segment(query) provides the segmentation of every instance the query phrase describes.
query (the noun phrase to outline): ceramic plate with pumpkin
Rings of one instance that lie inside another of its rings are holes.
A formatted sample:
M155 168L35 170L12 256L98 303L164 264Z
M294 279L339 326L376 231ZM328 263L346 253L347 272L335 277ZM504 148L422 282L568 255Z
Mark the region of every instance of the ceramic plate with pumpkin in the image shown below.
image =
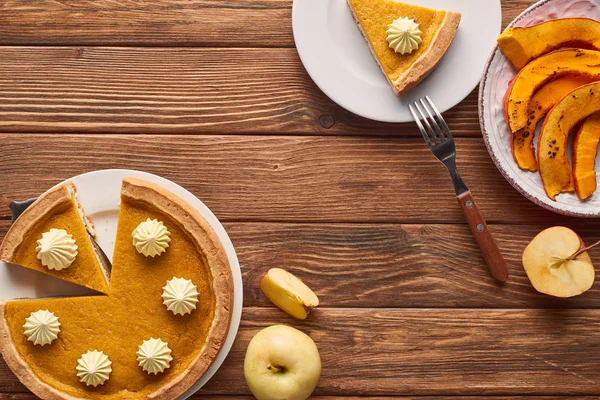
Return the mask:
M223 346L226 353L231 343L230 325L233 318L233 336L239 322L238 309L234 305L234 287L237 283L230 260L238 271L237 260L231 257L228 239L221 241L223 232L216 233L212 223L185 200L169 190L177 185L161 185L161 178L133 171L99 171L93 179L72 179L84 199L82 209L86 211L86 195L92 195L87 189L91 180L111 176L112 208L119 212L109 218L105 209L101 214L105 218L95 227L104 230L104 222L117 222L111 275L107 293L88 296L6 301L0 305L0 349L6 362L25 385L42 398L100 398L133 399L150 397L172 399L187 393L206 373L216 360L219 364L224 356L220 352ZM83 265L95 255L78 251L87 238L78 233L64 239L45 242L35 250L57 255L55 259L67 264L62 271L68 271L79 258ZM20 245L28 246L31 240L37 241L41 231L51 231L52 221L63 221L70 215L62 208L51 207L34 223L23 225L33 218L18 219L5 237L11 242L15 232L24 231ZM63 256L73 251L73 244L77 245L74 260ZM68 223L59 227L71 235L72 228Z
M499 37L498 42L489 59L480 85L479 102L480 122L485 141L492 158L503 175L518 191L537 204L563 214L584 217L600 217L600 196L596 192L597 184L596 165L600 108L600 11L593 0L582 0L574 3L555 0L543 0L532 6L515 19Z

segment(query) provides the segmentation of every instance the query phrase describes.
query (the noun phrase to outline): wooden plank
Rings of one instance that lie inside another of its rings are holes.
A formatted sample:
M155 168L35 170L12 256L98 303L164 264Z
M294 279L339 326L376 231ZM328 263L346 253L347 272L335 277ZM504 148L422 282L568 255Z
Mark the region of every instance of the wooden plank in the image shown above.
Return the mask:
M243 274L245 306L272 307L259 288L259 282L271 267L285 268L299 277L318 294L322 307L445 308L600 308L600 284L596 283L586 294L568 300L551 297L537 293L530 284L521 264L521 255L528 242L546 226L497 225L491 226L510 268L510 279L503 285L498 285L489 274L467 226L463 225L332 224L247 223L231 222L224 225L235 246ZM600 222L589 224L568 223L590 244L600 239ZM9 221L0 219L0 241L8 228ZM590 251L591 259L600 262L600 247Z
M78 45L161 46L207 46L260 47L267 46L294 47L291 25L292 0L233 0L226 2L219 0L204 0L192 2L182 0L146 1L142 2L134 0L116 1L83 0L76 3L47 0L26 1L18 0L5 0L1 5L0 24L3 28L0 34L0 45ZM523 10L534 2L533 0L503 0L503 27Z
M221 0L203 0L197 1L175 0L145 1L134 0L116 1L81 0L76 2L66 2L50 0L23 1L19 0L5 0L0 6L0 24L3 28L0 34L0 45L95 45L144 46L218 46L251 47L273 46L288 47L294 46L291 28L291 0L233 0L225 2Z
M20 135L0 135L3 162L0 169L4 194L17 199L33 197L62 180L87 171L110 168L138 169L161 175L186 187L201 199L224 221L361 222L434 223L465 223L456 199L449 175L421 140L391 138L222 136ZM564 218L542 209L525 199L504 180L490 159L482 139L466 138L457 140L459 168L489 223L562 222Z
M600 342L600 310L482 310L317 309L305 322L293 321L276 310L261 308L245 308L243 322L234 346L223 366L200 394L213 395L249 394L243 378L243 359L248 342L260 328L279 323L294 325L311 335L319 347L323 365L322 376L315 395L345 396L426 395L600 395L600 382L598 378ZM3 362L0 362L0 391L23 391Z
M544 227L540 226L518 226L496 225L491 227L510 268L509 282L499 286L490 275L467 226L463 225L272 224L229 223L225 226L236 248L243 272L244 286L244 305L249 306L270 306L269 302L259 289L259 282L269 269L275 267L285 268L298 276L319 295L322 307L349 307L480 308L600 308L600 285L596 285L584 295L568 300L554 298L537 293L530 284L521 264L521 255L526 245ZM600 239L599 223L578 226L573 226L589 245ZM592 259L600 262L600 249L593 249L590 253Z
M295 49L263 49L159 48L20 47L0 47L0 132L59 132L144 133L192 133L327 134L390 135L420 137L415 124L392 124L378 123L352 115L329 100L315 85L304 70ZM477 96L475 91L464 101L445 115L456 136L480 136L477 108Z

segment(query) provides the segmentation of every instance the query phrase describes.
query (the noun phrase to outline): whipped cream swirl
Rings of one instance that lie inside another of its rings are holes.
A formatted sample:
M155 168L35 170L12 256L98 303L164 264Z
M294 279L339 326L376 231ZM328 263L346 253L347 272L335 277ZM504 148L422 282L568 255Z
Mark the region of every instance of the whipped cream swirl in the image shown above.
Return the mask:
M142 369L150 374L157 374L170 367L170 362L172 361L171 350L168 346L168 344L160 339L152 338L144 341L142 345L140 345L137 354L137 360Z
M154 257L166 251L169 246L170 238L170 233L163 223L155 219L151 220L149 217L147 220L139 224L132 234L133 245L134 245L138 252L146 256Z
M95 351L89 351L81 356L78 360L78 364L76 368L78 376L81 382L83 382L88 386L93 386L95 387L102 384L109 379L109 376L112 371L111 362L108 357L102 352L94 350Z
M60 323L55 314L46 310L39 310L32 313L25 321L23 328L28 341L32 341L35 345L39 345L43 346L49 344L57 338L60 331Z
M174 278L166 282L166 284L163 288L163 292L162 296L164 305L166 305L168 310L172 311L176 315L178 314L183 315L192 312L196 307L196 303L198 303L198 297L199 293L196 286L192 282L191 280L187 280L183 278Z
M412 19L400 17L389 24L386 32L389 45L395 52L403 55L411 53L419 47L419 45L422 41L421 37L422 33L419 28L419 25Z
M66 230L53 228L49 231L42 234L42 238L38 240L36 250L38 259L40 259L42 264L51 270L55 270L59 271L69 267L75 259L78 253L78 247L72 236Z

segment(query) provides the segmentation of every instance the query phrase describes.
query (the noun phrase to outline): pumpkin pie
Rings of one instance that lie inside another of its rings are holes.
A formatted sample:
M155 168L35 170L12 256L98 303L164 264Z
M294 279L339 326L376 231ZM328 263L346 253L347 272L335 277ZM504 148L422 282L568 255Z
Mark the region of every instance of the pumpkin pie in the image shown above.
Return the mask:
M371 51L391 85L397 95L401 95L424 79L435 67L440 61L448 49L457 31L461 16L458 12L435 10L391 0L347 0L354 18L367 42ZM387 32L389 25L400 18L406 18L414 21L421 32L419 45L417 49L409 53L401 54L392 49L387 40Z
M0 260L9 263L16 264L104 293L108 293L109 270L90 239L90 235L95 236L92 222L86 218L76 196L76 186L71 182L66 182L48 191L22 213L8 231L0 247ZM71 235L77 246L77 254L71 264L66 268L58 270L49 268L42 264L42 260L38 258L37 243L43 235L52 229L60 229Z
M209 224L197 211L184 201L160 186L137 179L125 178L123 183L109 294L97 296L8 301L0 305L0 350L6 362L23 383L38 396L49 399L175 399L198 381L215 359L225 340L230 324L233 295L232 276L224 248ZM60 328L57 339L46 346L35 345L24 335L23 326L26 318L40 309L51 311L59 320ZM145 256L134 245L131 234L147 220L158 221L168 232L170 240L165 251L155 256ZM88 386L77 377L76 370L84 354L91 355L102 351L106 368L110 361L110 376L98 386ZM178 315L163 304L164 287L179 280L194 284L195 303ZM140 354L147 354L153 342L171 350L164 370L148 373L147 358L143 367L138 363Z

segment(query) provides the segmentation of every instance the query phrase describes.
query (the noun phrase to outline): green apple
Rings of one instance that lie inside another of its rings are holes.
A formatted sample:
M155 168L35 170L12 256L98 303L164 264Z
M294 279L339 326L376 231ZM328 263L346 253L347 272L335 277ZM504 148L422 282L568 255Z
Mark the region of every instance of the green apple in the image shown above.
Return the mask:
M255 397L259 400L306 400L315 389L321 373L321 360L317 346L309 336L294 328L284 325L273 325L258 332L251 340L246 353L244 365L244 373L247 384Z

